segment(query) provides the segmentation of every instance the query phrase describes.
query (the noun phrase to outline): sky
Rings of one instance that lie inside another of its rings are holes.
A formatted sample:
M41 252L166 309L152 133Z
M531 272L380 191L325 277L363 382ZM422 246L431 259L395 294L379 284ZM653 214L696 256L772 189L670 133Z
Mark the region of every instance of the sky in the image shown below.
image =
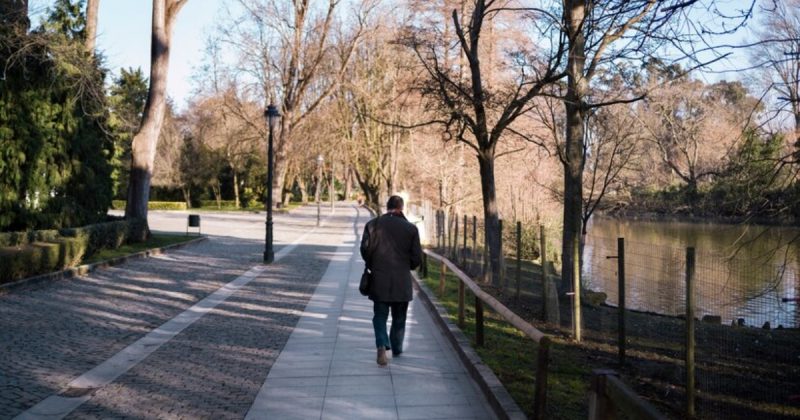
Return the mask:
M101 0L98 19L98 33L97 46L106 59L106 67L111 70L109 81L118 75L120 68L141 67L145 75L149 77L151 15L152 0ZM213 31L215 17L219 14L223 2L229 2L233 0L189 0L180 12L174 26L167 90L179 110L184 109L187 101L192 96L193 84L192 77L195 68L202 66L204 45L206 39ZM714 70L726 70L744 67L747 60L744 51L738 50L731 59L714 64ZM29 0L29 7L35 24L53 0ZM738 79L735 72L711 73L699 76L709 83L723 79ZM729 43L740 42L744 35L740 34L723 41Z
M101 0L98 15L98 28L97 47L106 59L106 67L111 70L110 79L117 77L120 68L141 67L145 75L149 77L150 59L150 39L152 8L152 0ZM192 92L192 70L202 65L205 40L213 29L214 19L223 0L190 0L181 10L175 23L173 34L167 92L180 110L184 107ZM33 21L37 22L36 13L41 13L51 4L53 0L30 0L29 7L34 16Z

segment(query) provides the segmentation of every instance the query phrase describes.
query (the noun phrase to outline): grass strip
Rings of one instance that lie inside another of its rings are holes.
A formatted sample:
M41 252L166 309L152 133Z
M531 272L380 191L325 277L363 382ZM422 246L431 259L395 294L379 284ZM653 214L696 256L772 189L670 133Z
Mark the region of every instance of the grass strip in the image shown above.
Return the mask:
M83 260L80 264L90 264L125 256L152 249L190 241L196 239L198 236L184 236L160 234L153 234L147 241L138 243L125 244L116 249L105 249L98 252L90 257Z
M533 418L533 405L538 345L526 336L484 305L484 347L475 347L475 328L474 295L467 289L465 293L465 325L463 331L485 364L489 366L527 416ZM586 418L588 414L587 399L588 385L591 369L584 361L579 349L564 343L560 340L553 340L551 347L546 415L547 419L565 419ZM440 303L447 309L449 318L453 323L457 323L458 295L458 278L449 271L446 276L444 296L440 294L439 282L441 265L431 260L428 264L428 276L424 281L427 287L433 291Z

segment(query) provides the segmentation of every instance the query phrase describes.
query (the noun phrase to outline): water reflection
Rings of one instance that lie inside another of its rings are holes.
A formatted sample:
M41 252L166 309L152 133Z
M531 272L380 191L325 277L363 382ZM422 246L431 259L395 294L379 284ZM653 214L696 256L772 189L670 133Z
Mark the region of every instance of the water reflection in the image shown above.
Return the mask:
M667 222L623 221L596 217L591 223L584 251L584 282L590 289L607 292L609 304L617 305L617 261L606 257L617 255L617 237L625 237L626 259L627 306L632 309L675 315L683 313L685 296L685 247L696 247L696 316L719 315L726 324L743 317L747 325L760 327L767 321L773 326L800 327L800 310L798 303L781 301L800 297L800 283L798 277L800 242L800 229L796 228Z

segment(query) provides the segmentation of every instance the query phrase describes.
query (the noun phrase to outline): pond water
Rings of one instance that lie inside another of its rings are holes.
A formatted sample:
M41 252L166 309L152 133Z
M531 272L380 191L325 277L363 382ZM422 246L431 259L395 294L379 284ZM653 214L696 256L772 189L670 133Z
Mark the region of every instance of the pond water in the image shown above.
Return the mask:
M704 223L629 221L595 217L589 226L584 252L583 276L585 284L589 289L608 293L607 304L616 305L618 293L617 259L606 258L617 254L617 237L625 238L626 303L628 308L668 315L678 315L685 312L686 247L694 247L696 254L695 282L696 316L719 315L725 325L742 318L746 325L760 327L767 321L773 329L779 325L789 328L800 328L800 305L792 300L800 297L800 228Z

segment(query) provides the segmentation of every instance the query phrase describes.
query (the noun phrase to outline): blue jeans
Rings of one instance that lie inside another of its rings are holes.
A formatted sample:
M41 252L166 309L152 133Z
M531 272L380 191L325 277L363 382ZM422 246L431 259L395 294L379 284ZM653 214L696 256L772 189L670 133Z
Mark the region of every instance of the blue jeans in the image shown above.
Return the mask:
M408 302L374 302L374 314L372 322L374 329L376 341L376 348L384 348L387 350L391 349L394 355L402 354L407 308L408 310ZM387 321L391 309L392 322L390 330L387 336Z

